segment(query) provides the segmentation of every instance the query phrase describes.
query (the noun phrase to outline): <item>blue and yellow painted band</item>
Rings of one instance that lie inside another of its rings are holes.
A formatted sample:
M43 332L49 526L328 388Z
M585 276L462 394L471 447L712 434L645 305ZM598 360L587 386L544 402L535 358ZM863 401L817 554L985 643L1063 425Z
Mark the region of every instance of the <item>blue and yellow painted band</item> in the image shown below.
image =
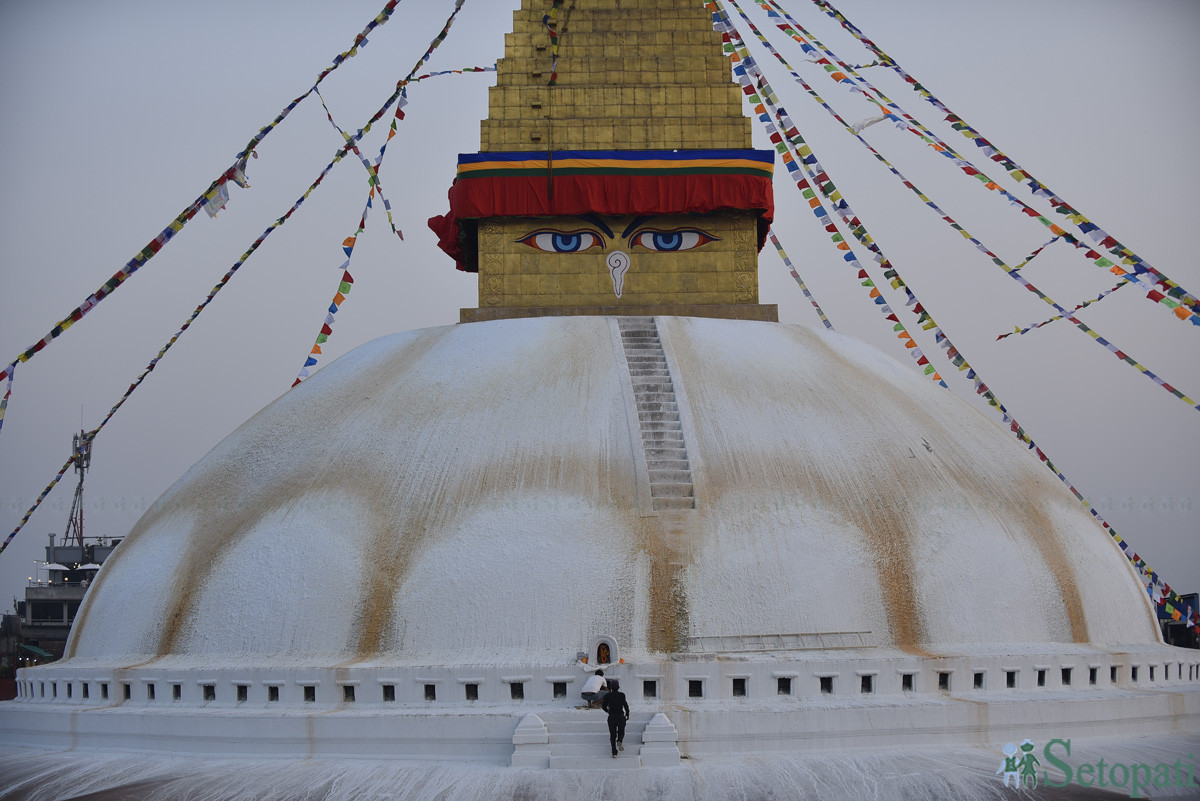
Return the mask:
M459 156L458 179L510 176L545 175L549 170L558 175L751 175L769 178L773 176L774 152L761 150L684 150L680 151L555 151L550 153L520 152L463 154Z

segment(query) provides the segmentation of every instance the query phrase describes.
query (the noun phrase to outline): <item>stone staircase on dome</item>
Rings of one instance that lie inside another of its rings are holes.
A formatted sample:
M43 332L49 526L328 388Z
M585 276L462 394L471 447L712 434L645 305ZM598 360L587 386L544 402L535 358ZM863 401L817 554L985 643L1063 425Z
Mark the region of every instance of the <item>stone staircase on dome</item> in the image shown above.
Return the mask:
M678 765L681 757L677 744L677 730L664 713L633 709L627 725L623 742L624 747L615 759L611 756L606 715L598 710L574 709L549 711L526 715L519 724L513 737L514 751L511 762L513 767L563 769L628 769L644 767L666 767Z
M695 508L692 476L672 379L654 319L650 317L619 318L618 323L634 393L642 442L648 467L653 510Z
M611 756L606 714L601 710L571 710L543 714L548 730L550 750L549 767L553 769L608 768L624 769L641 767L642 734L653 714L649 711L633 711L627 725L623 743L625 747L614 760Z

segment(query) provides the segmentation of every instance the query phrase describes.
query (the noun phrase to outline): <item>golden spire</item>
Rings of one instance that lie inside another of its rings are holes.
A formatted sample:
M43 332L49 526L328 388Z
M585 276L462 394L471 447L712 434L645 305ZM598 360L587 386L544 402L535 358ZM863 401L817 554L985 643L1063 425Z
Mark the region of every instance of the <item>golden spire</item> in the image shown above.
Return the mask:
M490 90L489 118L481 124L481 153L460 156L458 178L450 193L451 213L429 223L462 270L479 271L479 309L462 309L463 322L523 316L588 314L709 316L777 320L776 307L757 304L757 254L773 213L771 182L774 152L751 150L750 126L709 12L695 0L523 0L498 67L497 85Z
M751 143L750 121L743 115L740 89L730 78L730 64L721 51L721 35L714 31L710 12L694 0L657 0L642 2L607 0L564 0L555 10L553 0L524 0L514 15L514 32L506 36L505 57L498 62L497 85L490 90L489 118L482 123L481 151L580 150L750 149ZM558 40L557 83L550 86L554 63L552 46Z

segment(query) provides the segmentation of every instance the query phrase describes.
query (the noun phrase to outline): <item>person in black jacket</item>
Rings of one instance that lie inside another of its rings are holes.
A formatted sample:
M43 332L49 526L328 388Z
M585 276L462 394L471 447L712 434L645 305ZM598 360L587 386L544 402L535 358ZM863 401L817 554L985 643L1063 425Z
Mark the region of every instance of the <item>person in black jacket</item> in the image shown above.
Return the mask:
M609 693L601 700L602 708L608 715L608 725L610 736L610 743L613 758L618 757L618 748L624 751L623 740L626 724L630 715L629 707L625 695L619 688L619 682L615 679L608 679Z

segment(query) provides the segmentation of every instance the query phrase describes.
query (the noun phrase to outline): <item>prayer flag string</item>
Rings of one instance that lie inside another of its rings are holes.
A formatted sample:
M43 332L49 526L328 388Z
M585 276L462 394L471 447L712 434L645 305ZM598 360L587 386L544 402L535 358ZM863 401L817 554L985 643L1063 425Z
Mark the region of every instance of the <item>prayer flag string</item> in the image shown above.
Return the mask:
M557 19L558 13L563 4L563 0L554 0L551 9L543 18L543 23L547 30L550 39L551 61L550 77L548 82L548 86L555 86L557 82L557 71L559 48L557 25Z
M380 188L380 196L383 197L378 175L387 145L395 135L397 122L405 117L403 109L407 102L406 88L402 92L388 134L373 165L368 163L361 153L355 150L369 174L369 193L355 234L345 239L342 245L346 258L339 268L342 272L339 286L332 299L324 321L313 345L292 385L294 387L310 375L310 368L315 367L318 361L318 356L323 355L322 346L333 332L334 316L351 290L354 280L349 271L349 266L357 239L365 230L366 220L372 206L376 188ZM403 239L402 234L396 229L391 216L390 204L384 199L392 229ZM341 131L334 122L326 106L327 115L334 127Z
M898 129L912 132L938 153L949 158L966 174L980 181L987 189L998 192L1012 204L1051 229L1055 236L1064 238L1078 248L1082 243L994 182L917 120L902 110L881 91L856 72L856 68L846 64L794 19L773 0L756 0L769 16L785 20L776 24L779 29L797 42L805 53L814 56L806 61L822 66L834 82L847 85L851 92L858 93L875 106L880 115L866 123L847 127L856 135L871 124L885 120L892 120ZM1001 267L1010 270L998 257L965 232L964 237L971 241ZM820 102L824 103L793 70L792 75ZM951 226L962 233L960 226L949 217L944 217ZM928 199L921 193L922 200L928 204ZM876 155L883 163L888 164L881 156ZM871 148L864 140L860 140L866 147ZM870 95L878 95L878 100Z
M15 528L0 545L0 554L4 551L43 501L76 461L77 454L73 453L51 481L45 488ZM87 441L91 440L93 435L87 435Z
M914 134L937 152L950 159L966 174L979 180L987 190L999 192L1013 205L1042 224L1080 250L1097 266L1119 275L1126 276L1146 293L1148 298L1161 302L1175 311L1176 316L1200 325L1200 318L1158 290L1169 290L1168 284L1151 281L1149 274L1145 269L1131 272L1115 266L1113 262L1010 193L977 168L929 129L903 110L850 66L841 61L810 34L773 0L767 0L768 5L760 4L772 16L784 19L776 26L810 50L801 33L817 44L832 61L823 58L811 59L813 63L821 63L834 80L849 85L852 92L861 93L900 128ZM1101 236L1093 226L1087 230L1094 240L1104 247L1110 247L1115 242ZM1017 170L1011 176L1020 183L1025 174ZM1119 256L1125 255L1117 247L1109 252ZM1050 198L1050 194L1034 191L1036 196ZM1126 266L1133 266L1135 262L1125 259ZM1065 213L1061 205L1055 207L1059 213Z
M357 147L357 142L384 110L353 137L348 135L336 124L322 97L321 101L329 121L353 148L368 174L368 196L355 233L344 240L342 246L346 259L339 267L342 275L315 340L291 386L295 387L309 376L323 354L322 347L332 334L336 315L353 286L354 280L349 269L357 239L364 232L368 215L372 208L376 190L384 203L392 229L403 240L403 234L395 227L390 204L383 195L379 175L388 144L396 134L398 121L405 119L404 109L408 103L407 94L408 84L430 77L468 72L487 72L495 69L476 67L463 70L447 70L415 77L415 73L426 63L436 48L445 38L464 0L459 0L442 31L414 66L408 75L397 84L398 93L388 100L398 99L396 110L387 135L373 163L367 160Z
M1169 308L1175 316L1200 327L1200 300L1154 267L1063 200L954 113L865 35L826 0L811 0L872 52L884 66L889 67L927 101L945 115L945 120L963 136L974 141L986 156L1003 167L1016 182L1027 184L1033 194L1049 201L1057 214L1063 215L1093 242L1120 258L1122 267L1101 256L1074 237L1070 237L1073 245L1088 250L1087 256L1095 264L1119 276L1129 275L1146 293L1147 298ZM1050 228L1054 224L1042 218Z
M368 43L367 37L377 27L387 22L400 0L389 0L379 14L356 36L351 48L341 53L333 59L332 64L321 72L310 89L292 101L271 123L264 127L253 137L238 157L244 161L264 138L287 117L294 108L316 90L322 81L346 60L356 56L360 47L365 47Z
M214 205L222 195L221 189L226 180L235 180L235 168L231 168L211 184L208 190L189 205L157 236L100 287L53 327L46 336L18 356L13 363L26 362L66 331L111 294L159 252L195 215L202 208L207 208L212 215L221 207ZM10 368L5 368L0 374L0 379L7 378ZM244 173L239 172L241 185L245 185Z
M337 313L353 286L354 279L348 270L357 238L364 230L366 216L371 207L372 194L368 199L366 209L364 209L362 221L355 235L344 239L343 247L347 259L338 267L342 272L338 288L334 295L313 345L292 385L294 387L310 375L310 369L317 365L319 356L323 354L322 345L326 343L333 332L332 327Z
M360 46L365 46L368 34L389 19L399 0L389 0L379 14L357 35L351 48L335 57L332 64L320 73L312 88L292 101L273 121L259 130L237 156L234 163L227 169L195 200L179 213L173 221L99 288L53 327L48 334L17 357L14 362L26 362L88 313L101 301L112 293L159 252L202 208L211 216L215 216L228 200L227 181L232 181L244 188L249 186L245 176L246 163L262 140L289 115L291 111L315 89L317 85L349 58L355 56ZM0 372L0 381L8 377L10 367Z
M920 303L842 197L832 195L837 190L827 181L817 181L824 194L827 188L833 190L827 197L857 239L874 254L877 262L885 268L884 277L888 279L893 289L904 291L908 298L907 304L918 317L918 321L924 330L934 329L937 334L942 333L936 322ZM954 227L982 248L982 244L968 234L906 178L874 148L858 134L866 125L851 126L819 96L807 82L801 77L747 16L735 0L731 0L731 4L756 35L758 39L804 89L811 96L854 136L910 190ZM804 147L807 154L802 160L806 162L811 161L814 170L819 170L818 177L825 173L786 113L781 109L783 127L794 146ZM955 363L960 370L970 368L960 356ZM998 258L985 249L993 258Z
M14 377L15 375L16 363L12 363L7 370L8 375L7 377L5 393L2 399L0 399L0 429L2 429L3 424L6 413L8 403L11 396Z
M411 79L409 83L414 83L431 78L454 74L478 73L489 72L496 72L496 67L494 64L486 67L470 67L459 69L443 70L424 74Z
M358 231L365 225L365 217L371 205L370 201L377 191L384 205L392 232L396 234L403 240L403 232L396 227L390 202L386 199L381 181L378 172L378 166L383 154L381 149L379 158L374 164L364 156L358 146L357 141L348 134L335 122L322 94L318 90L317 95L332 127L343 137L344 141L350 144L352 152L358 157L368 175L369 196L366 208L363 213L363 222ZM403 90L400 100L401 106L407 102ZM390 133L384 145L392 138Z
M784 19L776 26L800 44L805 53L815 56L814 62L822 66L834 81L849 85L852 91L863 95L889 118L897 121L898 127L912 131L935 150L952 159L965 173L983 179L986 187L999 192L1029 215L1048 225L1055 236L1052 240L1062 238L1077 246L1082 245L1074 237L993 182L913 118L904 112L811 35L772 0L758 0L759 5L772 17ZM846 123L790 66L733 1L734 6L758 36L759 40L785 66L796 81L908 188L955 230L973 244L1008 275L1057 311L1060 315L1041 324L1043 325L1058 319L1067 319L1096 342L1158 385L1195 409L1200 410L1200 405L1120 349L1043 292L1019 272L1019 268L1011 267L945 212L900 173L851 126ZM895 113L883 107L861 87L855 85L855 80L876 93ZM1106 296L1124 284L1119 284L1113 290L1077 307L1076 311ZM1019 266L1026 264L1042 250L1044 244ZM1100 254L1089 249L1088 257L1102 258ZM838 67L845 69L852 77L838 71ZM907 122L901 121L896 114L904 117Z
M773 227L768 230L768 237L773 244L789 272L796 282L803 293L813 307L825 327L830 330L834 330L833 326L799 274L775 233Z
M843 251L843 260L855 270L861 285L868 290L869 296L924 373L945 388L945 382L892 309L822 204L813 187L817 187L860 242L871 247L869 237L863 238L860 233L865 231L860 220L855 216L790 119L776 101L775 94L753 58L746 49L744 41L718 2L708 2L707 6L713 13L715 27L722 35L723 47L733 63L733 71L753 107L755 112L798 187L838 250ZM889 269L884 275L894 281L898 277ZM786 138L772 119L773 112L785 134Z
M1097 297L1082 302L1069 312L1049 318L1041 322L1024 327L1016 326L1014 331L997 336L997 341L1001 340L1013 335L1020 335L1044 326L1061 319L1065 319L1082 309L1087 307L1113 293L1129 283L1128 278L1122 278L1115 286L1101 292Z
M367 217L371 209L379 172L388 144L397 132L397 121L405 119L403 108L407 105L407 89L402 91L387 137L381 146L373 166L367 171L376 182L370 184L368 197L355 234L343 241L342 247L346 257L344 261L339 267L342 273L338 288L327 311L326 316L306 359L292 385L296 386L311 374L311 369L317 365L318 357L323 354L322 346L333 333L332 328L334 317L352 288L354 280L349 271L349 266L357 239L365 229ZM393 229L403 240L403 237L393 224ZM390 204L388 206L389 222L391 222Z
M228 283L240 268L272 232L283 225L323 180L335 164L343 157L347 149L343 149L336 158L327 165L318 177L282 218L278 219L262 233L236 263L227 271L181 327L159 351L149 364L127 389L115 405L111 408L98 426L85 435L88 442L93 440L117 411L155 368L163 357L215 297ZM0 547L0 554L24 526L75 459L73 455L64 467L48 484Z
M1106 523L1101 520L1102 525L1108 531L1137 572L1154 604L1165 608L1175 621L1185 623L1186 627L1194 629L1200 635L1200 617L1190 604L1181 597L1135 552L1131 553L1128 542L1124 540ZM1183 607L1182 613L1166 601L1172 600Z
M947 355L961 371L966 369L967 377L975 381L976 392L1000 413L1014 435L1034 451L1041 462L1056 475L1059 479L1110 535L1142 575L1146 577L1147 588L1151 598L1161 605L1168 598L1184 605L1186 612L1179 615L1187 620L1187 625L1200 633L1200 620L1192 609L1135 554L1128 555L1128 545L1099 513L1036 444L1015 418L1011 416L996 396L978 377L965 359L935 323L925 328L935 327L938 344L947 350ZM914 311L921 308L914 295L905 287L905 291L909 297L908 305L914 306ZM720 21L714 10L714 21L721 30ZM724 22L729 29L733 27L726 14ZM1040 252L1040 248L1026 259L1026 263ZM788 132L790 137L793 132L789 126ZM737 0L730 0L736 6ZM713 8L713 2L708 7ZM1119 287L1114 287L1110 293Z
M373 163L369 161L358 148L357 142L339 126L333 118L330 110L319 90L314 89L331 125L346 141L351 143L353 152L360 160L367 172L369 187L377 191L385 207L390 227L403 241L403 232L396 227L390 202L385 196L378 170L384 156L387 144L396 133L396 122L404 118L403 108L408 104L407 87L402 89L397 108L388 136ZM431 78L454 74L495 72L497 68L493 65L489 67L471 67L460 69L445 70L424 74L408 80L408 84L414 83Z
M1048 241L1031 252L1026 258L1016 265L1011 268L1014 272L1028 266L1045 248L1062 238L1056 234Z
M351 143L347 143L338 150L334 157L287 212L267 228L233 266L229 269L179 330L160 350L157 355L129 387L119 401L112 407L98 426L85 436L90 443L156 366L159 361L227 283L273 231L284 225L287 221L321 183L331 170L351 150ZM29 519L74 461L74 454L38 497L15 528L0 545L0 554L4 550ZM398 83L393 93L367 123L351 137L354 143L361 139L400 97L407 82L407 78ZM446 37L453 22L465 0L456 0L455 8L441 31L410 73L410 77L425 63L436 48Z

